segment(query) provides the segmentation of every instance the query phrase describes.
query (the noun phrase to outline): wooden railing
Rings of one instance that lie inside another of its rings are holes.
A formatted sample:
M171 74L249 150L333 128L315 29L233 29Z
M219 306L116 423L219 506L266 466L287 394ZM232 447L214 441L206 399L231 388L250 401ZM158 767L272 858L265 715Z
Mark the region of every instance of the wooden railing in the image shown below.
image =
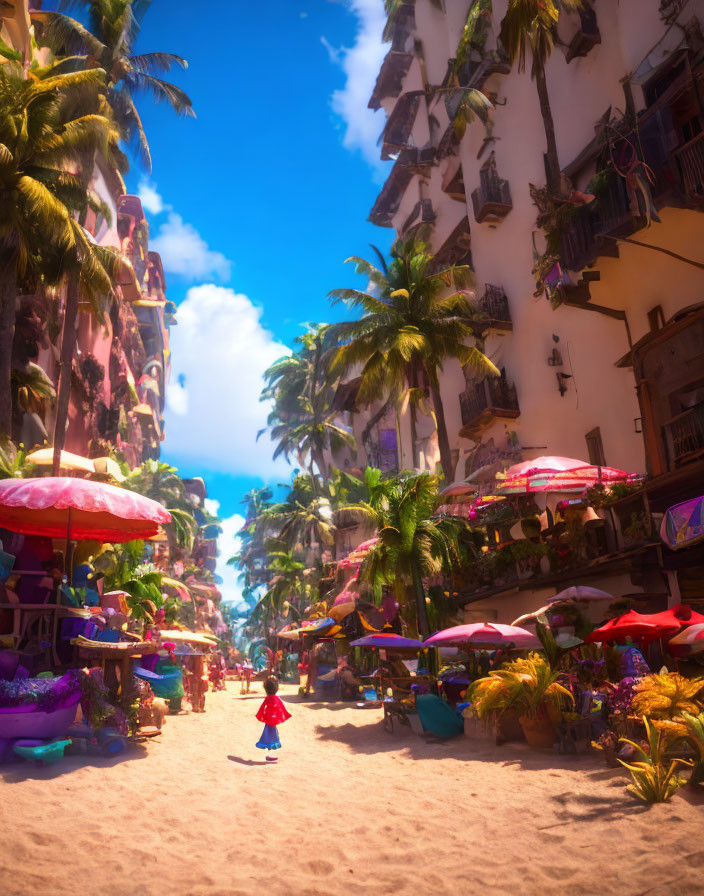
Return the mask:
M510 385L503 377L488 377L481 382L474 384L468 383L464 393L459 395L462 421L463 425L470 424L489 410L508 411L513 417L520 411L515 387Z
M605 254L602 236L626 230L633 218L630 208L624 180L615 173L611 182L601 195L591 204L578 209L574 217L565 228L561 237L560 257L563 267L577 271L596 260L599 254Z
M697 457L704 454L704 401L679 414L663 426L663 435L670 469L680 466Z
M675 151L675 156L678 162L683 184L684 192L688 198L704 198L704 131Z
M507 297L502 287L486 284L485 291L478 304L479 311L491 321L506 323L511 323L511 318L508 301Z

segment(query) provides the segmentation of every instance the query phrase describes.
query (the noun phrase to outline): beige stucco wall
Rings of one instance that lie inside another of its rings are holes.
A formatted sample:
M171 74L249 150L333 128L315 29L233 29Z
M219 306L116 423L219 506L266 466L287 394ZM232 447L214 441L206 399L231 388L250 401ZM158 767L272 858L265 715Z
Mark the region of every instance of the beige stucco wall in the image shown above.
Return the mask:
M539 251L544 239L535 226L536 209L529 195L529 183L543 184L545 137L534 80L514 70L509 76L493 75L484 90L496 98L492 144L478 157L486 132L478 122L469 128L459 149L468 201L478 295L488 282L505 288L513 320L513 333L490 333L484 346L488 355L516 386L521 412L519 420L496 420L481 438L500 444L515 430L527 456L550 453L586 458L585 433L600 426L607 463L632 471L645 470L644 446L634 421L640 416L632 370L614 365L630 349L625 323L593 312L563 306L554 311L546 299L533 297L533 234ZM567 65L563 51L557 46L546 69L561 164L569 163L590 142L596 122L610 106L614 113L625 105L621 79L636 70L666 31L659 17L659 0L622 0L617 4L600 0L594 2L603 43ZM634 342L648 331L647 312L660 303L666 317L704 298L703 272L657 252L622 245L619 259L600 258L601 282L591 285L592 302L626 312ZM454 54L470 3L448 3L445 16L427 0L416 0L416 37L420 40L429 84L438 84L446 74L448 58ZM410 182L393 222L399 231L419 198L431 198L436 218L433 246L439 248L467 209L441 191L447 160ZM499 175L509 181L514 208L500 224L476 224L469 195L479 182L479 170L490 150L495 152ZM704 220L695 212L664 208L660 222L635 237L696 258L701 254ZM451 447L459 451L458 477L463 474L465 457L476 443L458 437L461 421L458 397L466 384L458 363L448 361L442 373L441 386ZM678 45L682 33L675 27L648 57L648 65L655 66ZM414 145L422 147L428 133L426 104L422 103L413 130ZM494 0L494 27L487 46L493 46L508 0ZM565 16L560 23L560 37L568 43L577 28L577 18ZM420 89L422 69L415 60L403 89ZM438 458L436 443L431 439L420 466L433 467ZM562 353L563 367L550 367L546 361L554 346ZM560 370L569 375L566 395L559 395L556 373ZM686 15L704 15L704 0L692 0ZM637 107L644 106L638 78L632 87ZM430 105L430 112L443 122L443 103ZM427 418L419 422L419 435L429 436ZM403 441L408 444L408 425L402 420ZM404 464L409 463L410 451L405 451Z

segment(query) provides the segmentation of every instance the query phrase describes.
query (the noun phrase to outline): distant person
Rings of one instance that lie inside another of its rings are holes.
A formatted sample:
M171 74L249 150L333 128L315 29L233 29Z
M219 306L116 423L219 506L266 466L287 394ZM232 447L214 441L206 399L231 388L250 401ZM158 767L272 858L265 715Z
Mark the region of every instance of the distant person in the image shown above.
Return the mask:
M246 658L240 669L240 676L241 686L240 695L249 694L251 680L254 674L254 667L249 659Z
M281 699L276 696L279 685L278 680L273 676L269 676L264 683L264 688L267 695L261 705L256 716L257 720L264 723L264 728L256 747L270 752L281 748L277 727L291 717ZM277 762L276 756L266 755L266 762Z

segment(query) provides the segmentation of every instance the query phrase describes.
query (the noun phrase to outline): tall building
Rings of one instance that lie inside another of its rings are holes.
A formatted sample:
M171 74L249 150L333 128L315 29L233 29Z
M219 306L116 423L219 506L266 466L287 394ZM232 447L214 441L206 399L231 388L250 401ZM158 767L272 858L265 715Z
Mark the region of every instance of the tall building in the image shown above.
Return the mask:
M106 210L104 214L88 209L84 227L92 242L119 250L127 261L111 294L101 302L102 319L86 301L79 304L76 347L71 370L71 392L65 449L81 456L104 457L114 447L131 468L150 458L158 459L164 435L162 420L170 368L169 327L175 323L176 304L167 300L164 272L159 254L149 250L149 228L138 196L126 195L122 177L95 155L90 188ZM43 378L56 386L59 378L59 350L65 304L65 287L51 288L40 282L26 281L17 302L16 327L13 349L13 365L15 381L13 439L28 449L51 443L54 429L54 405L31 386ZM7 45L21 54L25 68L44 52L36 49L26 0L6 0L0 4L0 36Z
M440 382L457 479L483 483L514 462L549 455L572 457L647 475L645 488L599 515L604 531L581 567L567 570L561 580L596 582L619 593L695 596L701 573L692 552L663 554L656 537L659 515L678 500L704 492L704 217L701 213L704 196L704 2L660 2L656 0L590 0L580 14L561 14L545 71L546 97L531 74L530 52L524 72L511 65L499 36L509 0L408 0L393 7L386 34L390 41L369 105L387 112L381 142L381 158L396 160L370 214L370 220L407 237L421 222L432 226L432 246L439 263L471 264L476 274L476 308L482 315L483 347L502 375L478 381L453 362L446 363ZM423 417L412 452L407 414L397 424L389 408L374 422L381 405L358 408L352 379L338 391L338 406L357 435L361 453L352 462L374 462L377 445L382 465L434 469L439 457L432 419ZM520 570L489 587L467 581L464 596L503 622L556 590L562 576L544 565L540 574L521 577ZM552 196L546 189L546 98L551 111L561 180ZM480 90L492 103L488 124L467 119L466 89ZM639 528L636 539L623 533Z

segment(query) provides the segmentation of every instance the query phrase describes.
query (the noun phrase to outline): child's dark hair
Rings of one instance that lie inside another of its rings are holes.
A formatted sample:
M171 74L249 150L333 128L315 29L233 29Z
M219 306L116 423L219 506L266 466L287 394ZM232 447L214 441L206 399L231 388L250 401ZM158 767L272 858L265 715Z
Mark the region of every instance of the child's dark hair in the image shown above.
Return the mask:
M279 686L278 679L274 676L270 676L265 680L264 684L264 688L267 695L271 696L276 694L278 690Z

